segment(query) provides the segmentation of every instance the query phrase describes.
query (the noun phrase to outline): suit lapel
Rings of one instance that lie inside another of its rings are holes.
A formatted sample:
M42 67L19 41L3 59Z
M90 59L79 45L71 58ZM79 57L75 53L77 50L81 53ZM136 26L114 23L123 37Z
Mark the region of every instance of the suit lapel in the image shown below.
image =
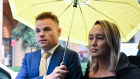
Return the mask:
M59 45L54 52L51 58L50 63L48 68L47 75L51 73L55 68L55 67L59 66L62 60L64 52L64 47L63 49L61 45Z
M32 58L31 61L31 73L33 77L34 77L39 75L39 68L41 56L41 51L39 51L41 50L37 51L34 53L33 54L31 58Z

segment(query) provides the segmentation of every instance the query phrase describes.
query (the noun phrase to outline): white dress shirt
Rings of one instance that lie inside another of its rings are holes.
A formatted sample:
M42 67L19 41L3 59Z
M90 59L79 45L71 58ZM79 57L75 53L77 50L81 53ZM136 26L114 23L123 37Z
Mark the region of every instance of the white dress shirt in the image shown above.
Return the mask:
M47 69L45 70L48 70L48 68L52 55L57 47L60 45L58 43L57 45L50 49L51 50L45 51L42 49L41 50L41 54L43 54L45 52L52 54L47 58L47 65L46 63ZM45 76L42 78L45 79Z

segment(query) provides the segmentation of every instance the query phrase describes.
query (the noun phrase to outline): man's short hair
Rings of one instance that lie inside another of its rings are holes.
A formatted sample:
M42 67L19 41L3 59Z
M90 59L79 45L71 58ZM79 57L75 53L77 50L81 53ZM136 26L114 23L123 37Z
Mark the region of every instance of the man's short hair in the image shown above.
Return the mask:
M55 22L57 22L55 23L59 25L59 21L56 15L51 12L44 12L42 13L35 17L37 18L35 18L37 22L37 20L47 19L47 18L51 19Z

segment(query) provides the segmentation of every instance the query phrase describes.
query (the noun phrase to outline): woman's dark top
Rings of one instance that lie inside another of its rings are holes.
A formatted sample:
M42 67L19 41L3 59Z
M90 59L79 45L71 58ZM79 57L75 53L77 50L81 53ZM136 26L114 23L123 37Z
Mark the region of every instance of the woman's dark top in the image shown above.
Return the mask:
M115 71L115 76L114 77L110 77L98 78L89 78L88 74L89 76L89 68L90 68L89 64L87 65L86 72L84 76L84 79L140 79L140 69L135 65L129 62L129 60L127 56L123 53L121 53L119 61Z
M115 76L109 76L111 77L107 77L97 78L86 78L89 79L115 79Z

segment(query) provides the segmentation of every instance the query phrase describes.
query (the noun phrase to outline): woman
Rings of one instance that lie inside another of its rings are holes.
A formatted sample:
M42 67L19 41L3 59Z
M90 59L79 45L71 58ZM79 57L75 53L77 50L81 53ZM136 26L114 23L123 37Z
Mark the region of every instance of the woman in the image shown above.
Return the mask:
M120 34L118 29L116 25L110 22L103 20L99 21L96 21L89 34L89 47L91 58L91 60L87 67L85 75L85 79L140 79L140 69L136 68L136 66L129 63L129 61L127 57L124 53L120 53Z

